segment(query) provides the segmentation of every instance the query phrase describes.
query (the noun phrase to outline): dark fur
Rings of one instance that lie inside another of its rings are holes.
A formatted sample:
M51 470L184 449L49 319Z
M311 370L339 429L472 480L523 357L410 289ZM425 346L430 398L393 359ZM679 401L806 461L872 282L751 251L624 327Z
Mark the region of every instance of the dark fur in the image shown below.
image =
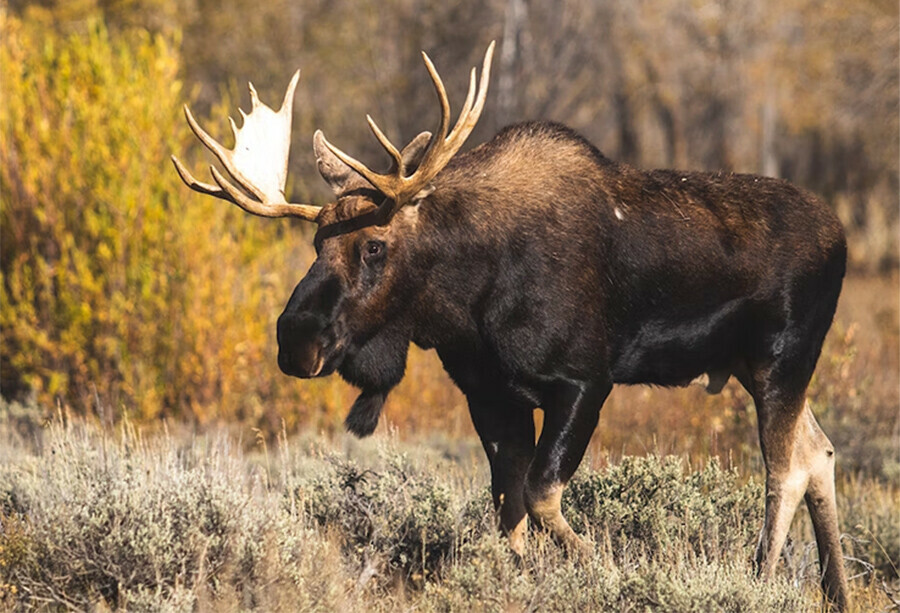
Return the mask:
M842 229L835 215L818 199L782 180L742 174L639 170L607 160L594 146L566 127L550 123L525 123L506 128L489 142L455 158L434 180L434 192L405 215L402 210L387 224L339 230L343 221L376 208L372 195L344 194L320 216L320 257L295 292L279 323L280 364L289 375L308 376L315 355L328 354L324 375L335 370L364 389L347 418L347 428L359 436L373 432L386 394L401 379L409 341L437 350L449 374L467 396L474 421L491 462L494 493L504 529L511 531L527 510L540 521L539 503L571 476L583 456L604 399L614 383L678 386L709 372L735 374L754 396L758 408L790 430L833 316L845 269L846 249ZM388 253L373 264L361 255L372 240L383 240ZM766 461L776 457L780 439L760 427ZM840 577L826 577L826 591L840 607L844 600ZM545 428L536 446L531 421L534 407L545 410ZM334 286L340 278L338 297L321 298L323 288Z
M362 391L354 402L344 422L347 430L358 437L365 437L371 435L377 426L385 399L385 394L381 392Z

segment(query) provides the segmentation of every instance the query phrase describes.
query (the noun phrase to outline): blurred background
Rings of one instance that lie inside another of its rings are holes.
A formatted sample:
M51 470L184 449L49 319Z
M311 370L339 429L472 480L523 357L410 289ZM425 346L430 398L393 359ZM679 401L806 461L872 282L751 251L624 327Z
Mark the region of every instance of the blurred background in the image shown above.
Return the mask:
M401 0L9 0L0 6L0 385L8 409L36 423L61 410L113 425L125 419L153 428L164 422L255 429L268 434L307 428L336 433L356 392L336 377L308 382L287 378L276 367L275 319L313 258L309 223L259 219L186 189L168 159L175 152L203 179L209 159L188 130L180 107L187 102L211 133L230 146L226 117L250 106L245 82L253 80L263 101L277 107L293 70L300 68L288 189L293 201L323 203L331 196L316 172L310 142L314 129L374 167L388 162L363 121L369 112L395 143L436 126L439 108L418 52L427 50L444 79L455 111L463 101L469 68L479 63L490 40L498 42L486 111L467 146L481 143L508 122L539 118L561 121L583 133L609 157L639 166L751 172L783 177L822 196L841 216L850 243L850 270L838 316L810 390L815 410L852 465L900 476L897 454L900 373L898 333L898 149L899 135L898 3L886 0L666 0L469 1ZM699 390L616 389L604 410L594 444L606 454L661 452L758 455L750 398L732 382L719 398L708 398ZM385 419L402 433L464 438L473 435L464 399L448 380L434 354L413 349L404 381L389 399Z

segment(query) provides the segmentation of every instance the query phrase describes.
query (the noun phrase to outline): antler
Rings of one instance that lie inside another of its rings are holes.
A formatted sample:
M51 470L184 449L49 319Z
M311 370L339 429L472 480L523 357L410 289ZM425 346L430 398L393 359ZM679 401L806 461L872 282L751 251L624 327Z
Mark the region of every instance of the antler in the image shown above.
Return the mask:
M249 83L252 105L249 115L239 109L243 120L242 128L238 128L233 120L229 118L235 140L234 149L228 150L215 140L198 124L186 104L184 110L189 126L202 143L213 152L227 172L242 189L235 186L214 167L209 166L216 185L207 184L196 180L182 163L173 155L172 160L180 177L193 190L232 202L249 213L264 217L296 216L314 222L322 209L318 206L287 203L284 194L290 144L293 98L300 73L299 69L290 80L280 111L276 112L260 101L253 85Z
M445 167L461 147L477 123L485 103L494 45L492 41L485 54L476 98L476 68L472 68L468 93L456 124L448 134L450 122L450 107L445 88L432 62L426 53L422 53L428 71L438 95L442 113L438 131L432 136L421 163L412 175L407 176L401 153L387 138L371 117L367 115L367 122L374 135L392 158L391 173L379 174L324 140L325 145L341 160L360 174L377 189L394 202L394 211L414 197Z

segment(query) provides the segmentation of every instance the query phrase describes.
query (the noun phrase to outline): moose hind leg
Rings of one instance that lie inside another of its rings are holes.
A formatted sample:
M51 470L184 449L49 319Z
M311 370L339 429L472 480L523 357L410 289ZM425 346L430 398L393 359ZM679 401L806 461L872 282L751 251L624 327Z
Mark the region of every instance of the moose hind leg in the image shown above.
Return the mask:
M588 548L572 529L561 513L560 503L563 489L579 465L598 421L600 409L611 388L610 385L577 384L569 382L559 385L544 408L545 414L543 429L525 483L525 501L529 514L538 525L546 529L571 552L589 553Z
M807 402L804 411L807 427L807 447L810 467L809 478L805 499L811 518L816 538L824 594L835 610L842 611L846 609L847 601L847 583L844 569L837 515L834 476L834 449L831 443L818 424Z
M797 441L798 420L791 405L777 410L757 404L760 440L766 471L765 494L765 514L764 525L756 551L756 562L759 575L767 580L773 576L793 518L807 487L808 473L802 465L798 464L794 451Z
M763 579L770 579L773 575L794 515L801 499L806 498L816 536L823 576L823 586L827 597L837 611L845 609L847 588L839 539L834 486L834 448L818 425L803 395L789 401L777 401L777 394L766 394L766 400L757 400L761 446L766 469L765 523L756 554L758 572Z

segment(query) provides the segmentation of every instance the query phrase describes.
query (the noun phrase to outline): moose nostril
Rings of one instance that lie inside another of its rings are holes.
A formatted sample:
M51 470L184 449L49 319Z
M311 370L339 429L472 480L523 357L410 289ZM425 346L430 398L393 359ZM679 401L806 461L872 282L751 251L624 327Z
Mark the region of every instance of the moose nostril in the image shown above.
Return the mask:
M287 344L292 345L310 343L319 336L325 326L323 322L317 317L310 315L287 315L283 314L278 320L277 331L278 340L279 344Z
M318 376L323 370L325 363L323 332L326 326L322 319L313 315L305 314L292 314L283 314L279 319L277 329L277 337L279 349L278 356L279 368L287 375L305 378Z
M305 378L314 377L321 373L324 366L324 353L321 346L316 344L299 349L289 349L283 347L279 349L278 358L279 368L287 375Z

